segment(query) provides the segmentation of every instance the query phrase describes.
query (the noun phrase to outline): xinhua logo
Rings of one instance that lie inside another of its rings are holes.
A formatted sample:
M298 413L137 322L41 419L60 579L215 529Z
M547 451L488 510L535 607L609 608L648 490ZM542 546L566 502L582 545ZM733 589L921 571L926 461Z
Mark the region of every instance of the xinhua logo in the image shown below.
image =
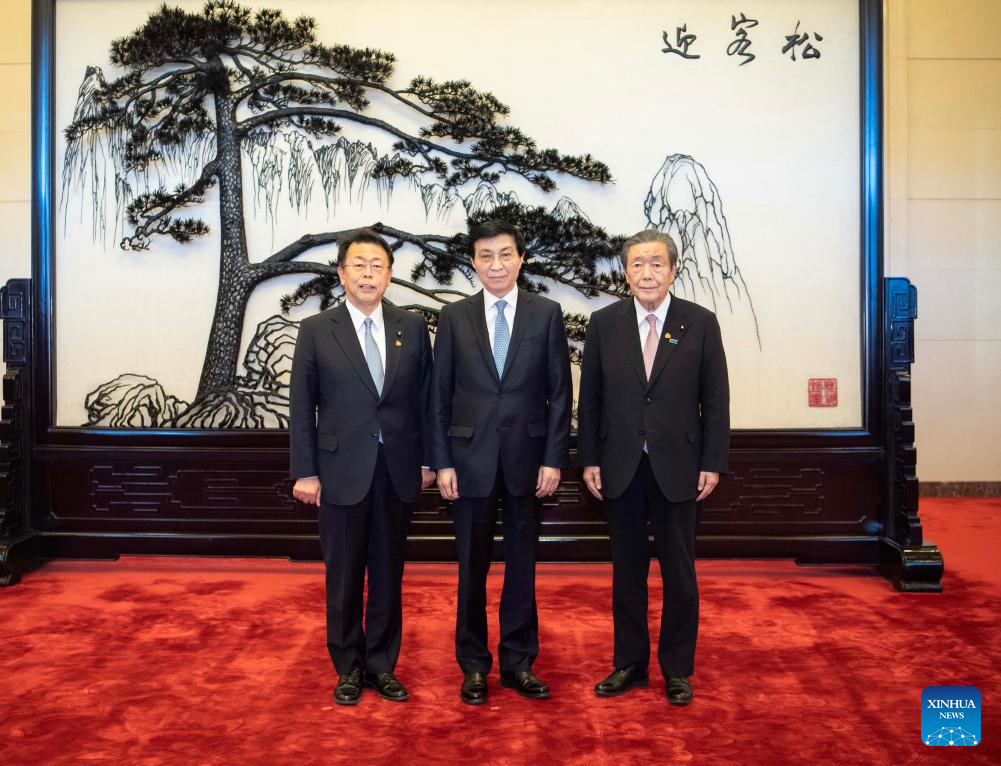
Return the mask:
M974 746L981 742L981 692L974 686L929 686L923 690L921 698L921 736L925 745L934 746Z

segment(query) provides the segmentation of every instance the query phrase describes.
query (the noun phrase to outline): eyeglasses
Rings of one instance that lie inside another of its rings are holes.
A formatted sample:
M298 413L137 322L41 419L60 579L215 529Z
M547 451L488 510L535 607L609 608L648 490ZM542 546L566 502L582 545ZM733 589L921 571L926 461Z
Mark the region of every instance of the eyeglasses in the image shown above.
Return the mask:
M349 270L356 274L363 274L366 270L371 269L372 273L376 275L382 274L388 268L385 264L376 262L375 263L355 262L354 263L346 264L344 268Z

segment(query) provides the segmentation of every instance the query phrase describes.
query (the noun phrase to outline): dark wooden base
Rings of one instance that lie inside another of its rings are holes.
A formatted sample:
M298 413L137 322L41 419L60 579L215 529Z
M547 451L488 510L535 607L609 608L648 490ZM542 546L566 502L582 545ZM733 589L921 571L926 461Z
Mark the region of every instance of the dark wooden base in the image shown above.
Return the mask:
M28 533L12 538L0 540L0 587L5 587L17 584L20 580L22 575L37 566L38 560L35 554L35 545L37 536L33 533Z
M42 559L96 559L114 560L123 555L149 555L286 558L295 561L322 561L317 535L282 535L166 533L42 532L33 539L32 555ZM729 559L788 559L804 565L880 565L881 542L879 538L855 536L699 536L697 543L698 558ZM540 538L539 562L608 562L610 558L609 541L604 534L565 536L543 534ZM449 530L442 529L440 534L416 534L409 537L409 561L452 562L456 560L455 541ZM503 561L502 530L498 529L495 539L494 561Z
M892 541L883 539L881 546L881 562L878 569L891 580L896 590L904 592L917 592L938 593L942 591L941 581L944 570L944 562L942 554L938 547L929 541L919 546L902 546Z

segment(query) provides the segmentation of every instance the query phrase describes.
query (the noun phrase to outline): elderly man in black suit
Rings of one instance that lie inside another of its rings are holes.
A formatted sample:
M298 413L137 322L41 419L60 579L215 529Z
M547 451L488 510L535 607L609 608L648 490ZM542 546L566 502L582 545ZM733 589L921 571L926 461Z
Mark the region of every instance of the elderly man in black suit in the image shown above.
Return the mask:
M592 313L586 332L579 397L579 450L585 484L594 496L605 501L613 563L614 671L594 688L599 696L615 696L647 683L650 645L647 621L647 580L650 562L647 523L652 522L664 593L658 659L666 681L666 697L671 704L686 705L691 701L698 620L698 597L694 552L699 503L712 492L729 463L729 388L726 362L718 323L713 312L668 294L678 270L678 250L672 238L661 232L647 229L625 240L621 254L623 270L633 296Z
M427 324L422 317L381 302L391 278L393 254L385 240L372 230L359 229L338 244L338 274L345 293L345 303L302 321L293 358L290 407L291 475L294 480L293 494L298 500L318 506L321 547L326 567L327 645L339 678L333 695L337 705L357 704L364 685L375 689L381 697L395 701L407 701L409 693L394 674L402 635L401 587L407 530L412 507L421 490L434 482L434 473L424 468L427 408L432 358ZM369 576L367 609L363 604L366 569Z
M505 572L500 608L499 661L502 685L533 699L549 698L549 688L531 670L539 651L535 578L541 498L555 493L568 450L572 395L567 342L561 307L556 302L516 288L527 246L518 228L497 220L474 226L470 234L470 259L485 290L442 307L437 330L431 398L433 466L438 469L438 488L445 499L452 500L459 562L456 656L464 675L459 698L468 705L487 702L487 676L493 664L487 637L486 580L491 561L498 500L502 502Z

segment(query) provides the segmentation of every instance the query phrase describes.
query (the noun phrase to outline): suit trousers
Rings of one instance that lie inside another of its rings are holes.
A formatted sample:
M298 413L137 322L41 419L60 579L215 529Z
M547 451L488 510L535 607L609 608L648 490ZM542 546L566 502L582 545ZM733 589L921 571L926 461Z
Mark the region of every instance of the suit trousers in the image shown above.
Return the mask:
M320 543L326 568L327 643L329 654L338 673L344 674L359 666L373 673L393 672L399 655L402 632L402 609L401 592L407 533L413 505L402 503L396 495L388 470L383 449L380 445L370 490L359 504L347 506L322 503L319 514ZM368 577L368 600L364 603L366 569Z
M698 520L698 505L694 499L682 502L671 502L663 494L654 476L648 456L644 452L636 473L624 493L619 497L605 499L613 563L614 667L619 668L631 665L649 666L650 643L647 619L648 605L649 544L648 521L652 523L656 551L663 583L663 598L658 657L664 677L693 675L698 626L699 604L695 565L695 539Z
M465 673L476 672L489 673L494 658L488 648L486 605L486 582L491 562L498 501L501 505L505 569L499 616L500 622L499 665L502 672L530 670L539 652L537 606L535 596L535 577L540 517L540 506L534 495L522 496L512 495L505 486L502 469L499 464L495 484L489 496L482 498L461 497L453 504L453 509L459 566L458 604L456 626L456 655L458 663Z

